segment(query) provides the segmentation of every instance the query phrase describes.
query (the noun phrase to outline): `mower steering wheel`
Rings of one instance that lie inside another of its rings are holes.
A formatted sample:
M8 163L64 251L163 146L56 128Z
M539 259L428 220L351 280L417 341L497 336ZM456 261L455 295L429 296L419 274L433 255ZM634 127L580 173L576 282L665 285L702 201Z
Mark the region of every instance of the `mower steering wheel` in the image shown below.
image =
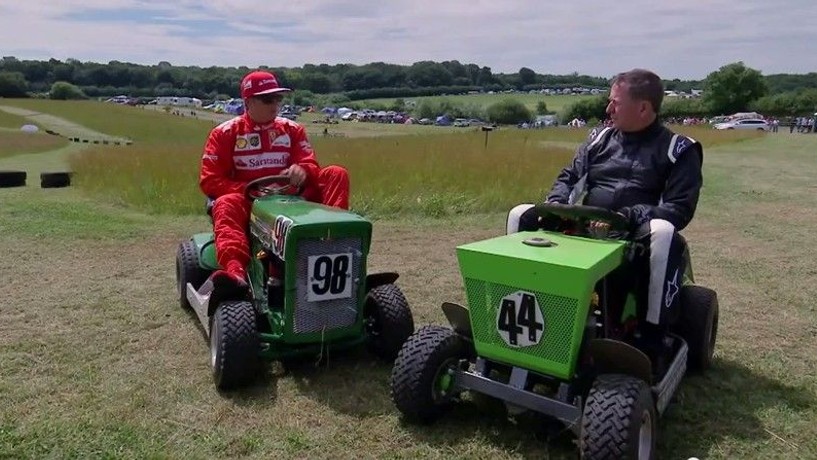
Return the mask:
M610 225L610 229L614 231L627 231L629 228L629 221L622 215L604 208L593 206L564 204L558 203L540 203L535 206L535 210L539 216L544 218L550 215L555 215L578 223L582 225L592 221L597 221L606 223Z
M283 192L291 187L296 187L289 183L291 177L287 175L271 175L269 176L264 176L249 182L245 188L245 195L247 199L251 201L257 198L270 195L281 195ZM286 185L274 187L268 187L271 183L286 182ZM301 187L297 187L297 192L301 193Z

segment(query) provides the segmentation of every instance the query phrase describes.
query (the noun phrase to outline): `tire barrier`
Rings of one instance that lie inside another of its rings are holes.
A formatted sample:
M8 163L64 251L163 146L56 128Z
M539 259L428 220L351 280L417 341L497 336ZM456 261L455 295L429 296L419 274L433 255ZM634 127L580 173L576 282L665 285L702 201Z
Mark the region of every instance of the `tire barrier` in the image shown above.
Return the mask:
M69 141L77 143L99 144L102 145L132 145L134 141L130 140L89 139L78 137L71 137L65 136L59 133L49 129L44 130L47 134L62 137L66 137Z
M94 139L93 140L76 137L70 137L68 138L71 142L80 143L88 143L106 145L132 145L133 141L129 140L125 141L102 140Z
M27 173L24 171L0 171L0 188L7 188L24 186L26 185Z
M73 173L65 171L58 171L56 172L44 172L40 174L40 188L61 188L70 186ZM0 171L0 188L4 188L21 187L26 185L27 175L27 171L8 170Z
M59 188L66 187L70 185L72 173L70 172L50 172L46 173L41 173L40 176L41 184L41 188Z

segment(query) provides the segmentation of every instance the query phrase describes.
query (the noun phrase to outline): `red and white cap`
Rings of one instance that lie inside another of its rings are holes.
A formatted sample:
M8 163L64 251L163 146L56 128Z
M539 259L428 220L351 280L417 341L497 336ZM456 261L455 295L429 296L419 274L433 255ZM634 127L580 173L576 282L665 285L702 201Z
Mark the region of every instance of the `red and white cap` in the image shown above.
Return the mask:
M282 92L288 92L293 91L288 88L280 87L277 78L272 73L264 71L253 71L245 76L241 83L241 97L244 99L260 95L277 93Z

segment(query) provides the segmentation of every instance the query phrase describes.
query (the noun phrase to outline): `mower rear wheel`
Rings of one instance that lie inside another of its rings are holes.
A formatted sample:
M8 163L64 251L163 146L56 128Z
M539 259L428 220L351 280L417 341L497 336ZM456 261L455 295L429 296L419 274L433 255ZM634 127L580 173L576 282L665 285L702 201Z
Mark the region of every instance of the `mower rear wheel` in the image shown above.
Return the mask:
M208 271L200 267L198 250L192 240L181 242L177 250L176 263L176 270L177 292L181 309L190 309L191 307L186 294L188 282L197 290L206 280L209 275Z
M467 348L463 338L450 328L436 325L429 325L420 329L407 340L399 352L391 374L391 395L396 406L410 422L425 424L432 422L441 416L453 401L456 395L452 373L459 360L467 357Z
M255 311L251 303L244 301L228 301L220 304L213 316L210 337L211 364L215 385L220 390L231 390L248 384L254 377L260 363L258 355L260 347L256 325Z
M414 331L413 317L407 301L399 287L393 284L385 284L371 289L367 295L364 306L364 318L366 334L368 338L367 342L369 350L384 361L394 361L404 343Z
M581 459L627 459L650 460L655 458L655 452L657 433L657 416L651 390L644 381L631 376L615 374L602 374L596 378L586 401L583 413L579 443Z
M714 290L696 285L683 286L681 293L681 317L677 329L680 336L686 341L689 348L688 355L688 368L692 371L704 371L711 368L717 336L719 313L717 294Z

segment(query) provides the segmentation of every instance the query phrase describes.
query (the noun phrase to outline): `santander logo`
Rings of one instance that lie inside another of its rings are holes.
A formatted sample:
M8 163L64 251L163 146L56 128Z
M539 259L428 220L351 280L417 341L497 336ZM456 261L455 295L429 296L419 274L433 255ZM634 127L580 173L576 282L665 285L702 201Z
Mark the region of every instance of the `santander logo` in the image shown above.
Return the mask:
M236 156L233 158L236 169L241 170L255 170L267 168L283 168L288 167L289 153L283 152L266 152L256 155L250 155Z

